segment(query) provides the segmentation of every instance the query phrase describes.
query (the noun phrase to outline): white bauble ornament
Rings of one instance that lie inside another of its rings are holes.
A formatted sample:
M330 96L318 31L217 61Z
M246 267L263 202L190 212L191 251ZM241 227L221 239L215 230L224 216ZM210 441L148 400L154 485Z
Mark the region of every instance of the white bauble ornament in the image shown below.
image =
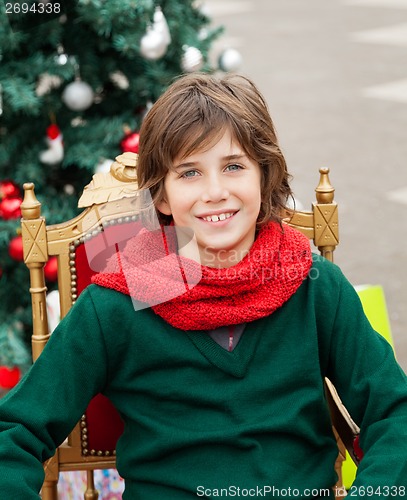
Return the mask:
M63 52L62 52L58 54L59 55L55 57L55 60L58 65L66 65L68 62L69 58L67 54Z
M74 111L84 111L92 105L94 98L94 93L92 89L89 84L80 80L76 80L66 86L63 92L62 97L63 101L67 107Z
M150 60L155 60L159 59L164 56L167 51L168 46L166 42L165 36L162 32L154 30L154 27L148 27L146 34L141 38L140 45L140 52L143 57Z
M111 159L107 159L103 158L97 165L95 168L95 173L108 173L110 170L111 166L114 162L115 161Z
M181 66L183 71L191 73L192 72L198 71L202 68L203 64L203 56L200 50L195 47L188 46L184 48L184 53L181 60Z
M218 61L219 67L222 71L228 72L232 72L236 71L241 67L242 63L242 57L239 51L233 48L229 48L224 50L220 56Z
M60 312L59 291L55 290L50 292L46 296L46 304L48 324L49 329L51 334L58 324L60 320Z
M64 191L66 194L71 196L72 195L75 193L75 189L73 185L71 184L66 184L64 187Z
M62 45L58 45L57 50L58 55L54 57L55 62L59 65L63 65L62 66L66 65L69 61L70 59L72 60L73 59L71 56L71 59L65 51Z
M164 41L167 46L171 43L171 37L168 24L166 19L159 5L155 10L154 14L153 23L153 30L157 32L162 34Z

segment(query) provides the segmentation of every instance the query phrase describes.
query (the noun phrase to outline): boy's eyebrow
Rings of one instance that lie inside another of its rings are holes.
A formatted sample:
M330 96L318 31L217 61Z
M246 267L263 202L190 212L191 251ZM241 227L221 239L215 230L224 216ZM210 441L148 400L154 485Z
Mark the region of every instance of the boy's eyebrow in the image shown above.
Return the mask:
M222 160L227 161L239 159L247 157L247 155L246 154L242 152L243 153L234 154L223 157Z
M225 162L242 159L247 157L248 156L244 153L240 153L238 154L234 154L225 156L221 158L221 161ZM189 168L195 166L199 162L185 162L183 163L178 164L180 165L175 165L173 166L173 170L177 170L183 168Z

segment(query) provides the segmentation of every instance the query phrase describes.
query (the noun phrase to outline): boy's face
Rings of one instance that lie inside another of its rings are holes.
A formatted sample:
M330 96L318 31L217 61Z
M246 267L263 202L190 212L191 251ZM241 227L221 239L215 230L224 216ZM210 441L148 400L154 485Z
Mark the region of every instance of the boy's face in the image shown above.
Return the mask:
M259 214L261 202L261 174L259 165L248 157L241 146L235 140L227 128L221 139L207 150L195 153L183 158L174 158L174 168L168 172L164 181L164 200L159 203L157 207L164 215L172 215L176 227L191 229L195 236L199 251L200 262L204 265L214 267L229 267L240 261L248 252L255 239L256 223ZM188 246L180 250L180 254L196 260L196 255L189 254Z

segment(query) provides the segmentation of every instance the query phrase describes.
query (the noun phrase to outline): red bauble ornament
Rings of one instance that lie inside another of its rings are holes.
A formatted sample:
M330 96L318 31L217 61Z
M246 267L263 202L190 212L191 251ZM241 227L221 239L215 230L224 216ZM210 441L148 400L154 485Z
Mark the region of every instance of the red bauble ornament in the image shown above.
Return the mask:
M0 199L9 198L15 198L20 196L21 192L19 187L17 184L10 180L2 180L4 181L0 181Z
M21 211L20 206L22 202L22 198L18 197L19 198L5 198L0 201L0 217L6 220L17 218L21 216Z
M125 152L129 152L138 153L139 147L139 133L129 131L128 133L127 131L125 136L122 140L120 144L123 153Z
M44 274L47 281L51 282L55 282L57 279L57 257L53 256L46 262L46 263L44 267Z
M47 137L51 140L53 140L60 136L61 134L61 132L59 128L56 124L52 124L47 127L46 132Z
M6 366L0 366L0 387L4 389L10 389L14 387L19 381L21 377L21 370L17 367L9 368Z
M10 240L10 241L8 250L9 254L14 260L19 261L23 261L23 245L22 236L17 236Z

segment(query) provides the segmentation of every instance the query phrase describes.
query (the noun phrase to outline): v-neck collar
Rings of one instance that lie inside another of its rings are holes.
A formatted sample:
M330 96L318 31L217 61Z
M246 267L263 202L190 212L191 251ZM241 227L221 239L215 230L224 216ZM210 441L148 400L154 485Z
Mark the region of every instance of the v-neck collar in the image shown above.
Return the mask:
M224 372L238 378L244 377L255 352L260 336L262 329L262 325L266 318L263 318L246 324L243 334L235 348L231 351L226 350L214 340L210 336L206 331L194 330L185 331L190 339L195 345L204 357L212 364Z

